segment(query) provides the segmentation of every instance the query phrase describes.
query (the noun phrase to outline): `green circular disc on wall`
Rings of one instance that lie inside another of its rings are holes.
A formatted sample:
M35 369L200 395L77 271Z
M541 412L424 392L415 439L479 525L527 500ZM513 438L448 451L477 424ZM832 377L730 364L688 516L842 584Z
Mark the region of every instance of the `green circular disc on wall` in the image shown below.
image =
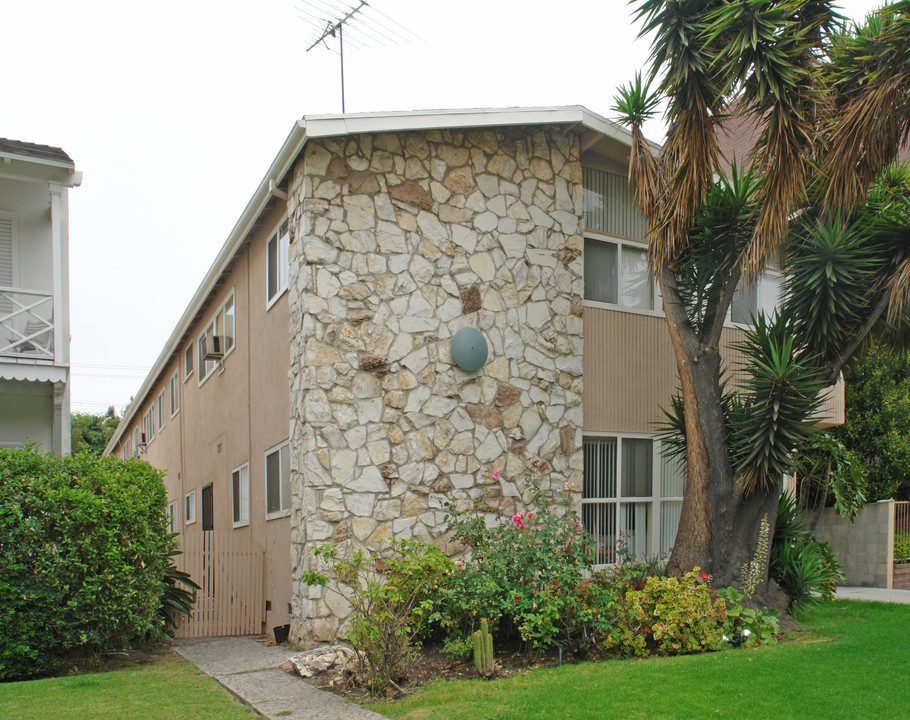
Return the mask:
M451 349L453 357L457 365L462 369L469 372L473 372L481 368L487 360L488 354L488 347L485 339L479 331L470 327L459 330L452 338Z

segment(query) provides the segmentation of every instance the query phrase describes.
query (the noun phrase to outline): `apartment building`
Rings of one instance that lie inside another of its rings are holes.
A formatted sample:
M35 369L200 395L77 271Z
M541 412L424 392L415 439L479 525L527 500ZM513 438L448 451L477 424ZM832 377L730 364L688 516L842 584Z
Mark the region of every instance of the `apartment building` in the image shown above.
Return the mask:
M129 410L107 451L145 458L166 471L174 525L185 544L221 534L265 561L249 582L263 589L258 631L290 620L295 640L333 640L348 610L343 597L298 582L318 544L374 546L393 538L417 537L447 547L446 503L467 507L480 500L509 514L528 500L523 478L530 456L540 459L554 488L567 488L595 542L598 562L612 563L621 532L633 552L654 554L673 545L685 478L660 455L654 424L676 386L675 367L656 286L645 262L646 227L627 180L629 134L583 107L417 112L305 117L295 125ZM781 280L772 271L737 297L726 334L734 341L753 311L775 303ZM219 569L211 605L230 609L237 601L217 595L240 570ZM831 423L842 417L842 393L834 392L826 410ZM460 356L465 337L485 358L478 366Z

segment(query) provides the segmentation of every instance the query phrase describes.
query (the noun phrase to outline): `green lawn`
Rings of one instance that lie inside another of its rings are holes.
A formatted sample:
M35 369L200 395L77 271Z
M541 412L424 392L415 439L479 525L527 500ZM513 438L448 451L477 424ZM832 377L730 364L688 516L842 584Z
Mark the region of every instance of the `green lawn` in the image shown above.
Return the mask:
M519 720L633 718L656 720L687 718L761 718L810 720L859 719L904 719L910 717L910 606L840 601L811 611L802 624L809 632L796 641L766 648L733 650L684 657L590 663L532 672L523 676L496 681L439 682L398 703L373 705L375 710L392 718L415 720Z
M154 663L134 668L98 673L0 684L0 719L5 720L35 720L49 718L56 720L247 720L258 715L227 692L214 680L197 670L195 666L175 655L166 655Z

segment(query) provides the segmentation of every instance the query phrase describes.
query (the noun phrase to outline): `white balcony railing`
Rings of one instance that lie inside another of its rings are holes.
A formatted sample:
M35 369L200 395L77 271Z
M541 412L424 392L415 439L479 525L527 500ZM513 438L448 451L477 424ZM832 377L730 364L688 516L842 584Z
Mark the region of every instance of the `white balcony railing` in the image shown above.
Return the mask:
M54 360L54 302L53 293L49 292L7 287L0 287L0 356L28 359Z

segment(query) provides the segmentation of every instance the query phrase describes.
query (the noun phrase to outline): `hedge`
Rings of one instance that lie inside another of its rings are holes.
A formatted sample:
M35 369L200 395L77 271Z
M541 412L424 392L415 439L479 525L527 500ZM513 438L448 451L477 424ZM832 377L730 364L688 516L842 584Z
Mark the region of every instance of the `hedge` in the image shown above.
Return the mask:
M12 680L54 673L67 656L97 654L156 636L161 627L157 612L164 587L163 577L174 542L165 521L166 496L160 472L143 461L102 458L86 453L62 458L28 449L0 449L0 680Z

